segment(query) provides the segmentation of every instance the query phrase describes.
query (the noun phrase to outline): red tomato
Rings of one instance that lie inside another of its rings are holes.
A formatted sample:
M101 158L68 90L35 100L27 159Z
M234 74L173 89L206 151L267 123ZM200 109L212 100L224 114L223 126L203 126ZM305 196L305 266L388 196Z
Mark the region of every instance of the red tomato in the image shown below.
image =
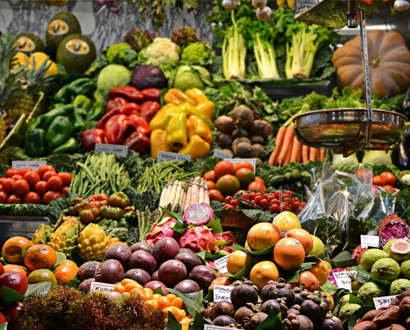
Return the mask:
M6 170L5 175L6 178L10 178L17 174L19 174L19 171L18 170L14 168L9 168L11 169Z
M216 164L214 169L215 175L217 179L225 175L229 174L233 175L235 173L234 169L234 165L228 161L221 161Z
M243 168L247 168L253 171L254 171L254 168L252 164L246 161L242 161L235 164L234 168L234 172L235 172L240 169Z
M69 187L67 186L62 188L60 193L62 194L60 195L64 195L67 196L67 192L69 189Z
M8 195L6 192L2 191L0 193L0 204L4 204L7 203Z
M373 178L373 184L375 185L382 186L386 185L386 181L385 178L379 175L378 175Z
M372 177L371 172L370 170L364 169L360 169L355 172L355 175L357 175L361 181L365 181L370 179Z
M23 176L22 176L18 174L17 174L12 177L13 181L14 179L15 181L24 179Z
M21 197L14 195L10 195L8 198L7 203L10 204L21 204L23 203L23 199Z
M394 186L389 185L385 185L381 187L383 188L382 189L386 191L387 192L392 192L396 191L396 188L392 187Z
M207 184L208 190L216 189L216 184L212 181L207 181Z
M222 203L223 201L224 203L224 198L221 192L215 189L211 189L213 190L209 190L209 194L210 200L216 200Z
M6 177L1 177L0 180L0 184L1 186L6 179Z
M380 176L384 178L386 182L386 185L389 185L393 187L396 185L397 180L394 174L386 171L386 172L381 173Z
M60 173L58 173L58 177L62 180L63 186L69 186L71 182L72 178L72 175L70 173L62 172Z
M57 176L51 176L47 182L47 190L52 191L60 191L63 185L63 183L61 179ZM47 172L46 174L43 176L46 176Z
M3 191L7 193L8 194L13 194L13 186L15 181L13 180L14 179L8 178L7 179L3 181L2 188L3 186Z
M46 172L51 171L56 172L56 171L53 166L49 165L43 165L36 171L40 176L40 178L43 178L43 176Z
M47 192L47 182L43 181L39 181L35 186L35 192L42 196Z
M255 176L255 180L256 182L260 182L264 184L265 186L265 183L263 179L258 176Z
M42 179L44 181L48 182L49 179L54 176L57 176L57 173L52 171L48 171L44 173Z
M31 171L33 172L28 172L24 175L24 179L27 181L30 186L31 187L35 187L36 183L40 181L40 177L38 173Z
M209 171L205 173L203 177L205 180L210 181L216 182L217 180L216 176L214 171Z
M22 179L23 180L18 180L14 182L13 189L13 191L16 195L21 196L25 196L30 190L29 184L28 184L26 180Z
M0 187L0 191L3 191L3 188L1 184Z
M19 174L24 177L25 174L29 172L33 172L34 171L30 168L24 168L22 169L21 169Z
M24 198L24 203L37 204L41 204L41 200L42 202L40 195L35 192L30 192L26 194Z
M264 184L260 182L255 181L255 182L250 183L247 190L261 191L266 192L267 190Z
M58 192L52 191L48 191L48 192L44 194L43 199L43 203L47 205L53 200L61 197L61 194Z

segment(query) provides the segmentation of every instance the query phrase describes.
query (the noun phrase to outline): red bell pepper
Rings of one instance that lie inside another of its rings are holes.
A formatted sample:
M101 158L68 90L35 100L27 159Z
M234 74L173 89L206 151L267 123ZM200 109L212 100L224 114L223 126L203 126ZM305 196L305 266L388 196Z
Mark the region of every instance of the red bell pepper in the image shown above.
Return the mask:
M128 146L128 148L134 151L139 153L140 156L143 156L147 154L150 154L150 139L142 133L134 132L128 138L124 143L124 145Z
M127 99L128 101L135 102L139 104L143 103L145 100L145 98L143 94L135 88L131 86L125 86L123 87L118 87L111 90L110 91L108 95L108 100L111 100L117 97L121 97Z
M139 115L140 113L140 107L138 104L134 103L130 103L123 105L120 109L120 114L128 115L134 114Z
M104 130L105 128L105 126L109 119L116 115L120 114L121 109L120 107L112 110L108 113L105 114L99 121L96 128Z
M106 106L106 113L107 113L114 109L118 107L120 107L128 103L128 102L125 98L119 97L117 97L112 100L107 101Z
M105 131L101 129L93 129L82 132L82 147L84 152L90 152L94 150L96 144L105 144L107 143L106 138Z
M161 90L160 89L150 88L142 91L141 92L144 96L146 101L160 102L161 92Z
M115 115L108 120L105 126L105 128L108 144L123 144L124 140L132 133L136 131L137 129L136 125L130 120L130 118L125 115Z
M149 125L146 120L145 120L141 117L138 116L134 114L132 115L130 115L129 118L133 123L136 127L136 131L145 135L149 135L151 132Z
M155 115L161 108L161 106L158 102L152 101L146 101L148 102L144 102L140 107L140 109L141 117L147 121L149 123Z

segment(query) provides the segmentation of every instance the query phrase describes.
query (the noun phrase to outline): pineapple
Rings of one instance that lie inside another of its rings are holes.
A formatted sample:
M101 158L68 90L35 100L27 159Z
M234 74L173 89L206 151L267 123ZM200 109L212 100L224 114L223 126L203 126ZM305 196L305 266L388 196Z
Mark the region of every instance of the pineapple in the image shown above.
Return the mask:
M55 251L59 252L63 252L68 258L72 258L73 255L76 248L78 236L81 230L81 222L77 218L73 217L62 217L57 222L54 228L54 232L50 235L50 242L48 243Z
M115 240L113 241L110 236L106 235L102 227L93 223L89 223L80 234L78 240L78 249L79 255L83 261L88 261L97 260L103 257L106 250L110 245L115 244L114 242L119 243Z
M47 244L48 237L52 234L53 230L52 228L42 223L37 229L33 235L32 240L31 240L33 245L38 244Z

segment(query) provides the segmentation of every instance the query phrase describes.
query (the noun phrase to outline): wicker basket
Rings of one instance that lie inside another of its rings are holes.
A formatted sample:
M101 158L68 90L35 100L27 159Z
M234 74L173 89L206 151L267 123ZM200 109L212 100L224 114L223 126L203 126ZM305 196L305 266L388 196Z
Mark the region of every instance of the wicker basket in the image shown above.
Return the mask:
M257 223L242 213L236 212L226 212L222 214L222 226L225 228L234 228L245 229L249 229L254 225Z

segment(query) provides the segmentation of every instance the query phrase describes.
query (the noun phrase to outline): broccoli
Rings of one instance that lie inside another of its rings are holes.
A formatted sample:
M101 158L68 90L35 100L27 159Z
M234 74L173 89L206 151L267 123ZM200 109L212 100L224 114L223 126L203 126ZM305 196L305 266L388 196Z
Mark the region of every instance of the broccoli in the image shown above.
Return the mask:
M126 50L128 50L132 49L130 45L127 43L119 43L110 47L107 51L106 56L109 63L114 64L123 64L123 62L127 54Z
M139 59L143 64L154 65L166 64L170 61L178 62L180 58L180 54L181 50L179 46L167 38L157 38L142 51L139 54Z
M198 41L196 30L188 26L184 26L179 29L175 30L173 30L171 36L171 40L179 46L181 47L185 47L186 46L190 43L194 43Z
M135 28L130 31L124 36L124 42L125 42L131 46L135 51L139 52L150 44L152 43L155 38L155 34L151 33L147 30L143 30L138 28Z
M183 61L189 64L205 64L211 56L212 54L211 48L210 48L209 44L201 43L193 43L188 45L188 46L184 48L181 57L182 61Z

